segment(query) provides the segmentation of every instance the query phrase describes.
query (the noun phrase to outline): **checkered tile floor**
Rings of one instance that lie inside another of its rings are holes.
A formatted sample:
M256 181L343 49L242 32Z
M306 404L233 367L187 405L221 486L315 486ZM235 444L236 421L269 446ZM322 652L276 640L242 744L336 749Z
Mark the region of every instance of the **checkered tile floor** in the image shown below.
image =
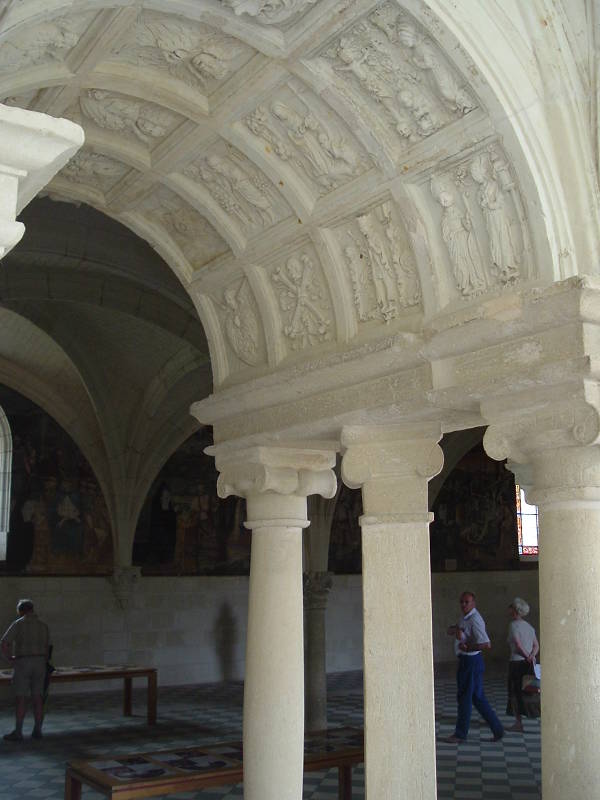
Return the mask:
M145 726L144 690L134 692L134 717L121 717L121 694L111 692L51 696L42 741L27 740L21 744L10 744L0 740L0 800L57 800L64 795L64 761L102 755L171 748L240 737L242 720L242 684L232 683L225 685L159 689L158 725ZM526 734L507 734L502 743L486 743L489 731L479 720L475 711L468 743L458 746L437 742L438 798L528 800L540 799L540 729L538 720L525 720ZM353 724L363 725L362 676L359 672L328 676L329 725ZM455 687L453 674L446 671L436 676L436 731L441 738L452 733L455 719ZM304 775L304 800L335 800L337 796L337 770ZM242 785L171 795L172 799L231 800L242 797ZM486 677L486 692L497 711L503 710L506 702L504 675ZM12 707L4 701L0 706L0 732L12 730ZM353 771L353 798L364 798L364 771L362 766ZM84 800L95 800L100 795L84 788ZM30 731L31 719L28 715L25 731ZM510 720L501 715L504 722L510 725Z

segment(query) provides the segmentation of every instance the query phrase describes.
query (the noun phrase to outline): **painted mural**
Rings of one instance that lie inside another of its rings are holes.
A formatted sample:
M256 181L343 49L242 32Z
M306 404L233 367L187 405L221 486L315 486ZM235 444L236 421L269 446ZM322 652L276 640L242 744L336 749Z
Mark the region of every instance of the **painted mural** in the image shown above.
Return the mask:
M468 571L518 569L522 566L518 558L514 475L505 468L505 463L489 459L480 443L463 457L446 479L433 505L434 520L430 527L431 562L433 571Z
M134 542L133 563L140 566L144 575L178 574L211 575L244 575L249 573L251 533L243 527L245 504L242 498L233 497L223 500L217 498L216 487L217 475L213 458L206 455L203 450L212 443L212 430L205 428L192 435L169 459L159 474L147 498L139 518Z
M21 395L0 385L0 404L6 413L11 429L13 445L10 515L6 560L0 567L3 572L12 574L69 575L110 574L113 564L111 529L107 508L99 485L86 459L68 434L44 411Z

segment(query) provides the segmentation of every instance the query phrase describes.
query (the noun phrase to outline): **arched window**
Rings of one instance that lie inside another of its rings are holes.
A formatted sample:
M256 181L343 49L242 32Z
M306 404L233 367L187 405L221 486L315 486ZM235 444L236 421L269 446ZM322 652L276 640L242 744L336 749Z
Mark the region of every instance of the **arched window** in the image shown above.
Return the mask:
M10 427L7 417L1 406L0 408L0 560L6 560L7 533L9 529L10 507L10 498L12 463L12 439Z

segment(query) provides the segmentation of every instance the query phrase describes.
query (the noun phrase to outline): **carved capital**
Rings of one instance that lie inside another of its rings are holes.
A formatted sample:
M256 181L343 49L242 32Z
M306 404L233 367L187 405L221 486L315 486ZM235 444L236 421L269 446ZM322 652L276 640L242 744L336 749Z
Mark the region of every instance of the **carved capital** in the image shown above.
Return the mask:
M333 583L333 573L327 572L307 572L303 574L304 606L305 610L324 610L326 606L328 595Z
M337 481L333 468L335 464L335 443L301 445L274 445L250 447L239 450L216 447L208 448L206 452L215 455L216 466L220 473L217 484L218 496L224 498L233 495L245 497L270 493L281 495L291 495L304 498L315 493L329 499L336 495Z
M594 398L573 396L556 400L532 397L533 402L517 407L511 402L510 407L498 408L496 403L482 404L482 413L490 423L483 440L484 449L491 458L498 460L508 459L523 465L546 451L564 448L594 445L600 441L600 414Z
M441 436L440 430L430 426L415 426L409 429L404 426L360 427L344 428L342 435L342 444L346 449L342 462L342 477L345 484L351 488L359 488L369 481L391 478L421 478L427 480L433 477L441 471L443 464L443 453L438 443Z
M130 605L132 598L141 576L140 568L132 566L118 566L114 568L114 574L108 578L118 604L121 609L126 610Z

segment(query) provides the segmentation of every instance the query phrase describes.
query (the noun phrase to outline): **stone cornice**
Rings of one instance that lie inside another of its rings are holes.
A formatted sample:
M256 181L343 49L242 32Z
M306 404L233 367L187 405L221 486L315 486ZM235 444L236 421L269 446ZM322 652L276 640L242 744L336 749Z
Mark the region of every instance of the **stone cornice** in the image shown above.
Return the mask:
M540 386L548 386L553 397L562 396L568 400L582 383L595 377L596 326L600 318L600 282L593 278L572 278L545 288L530 288L482 301L479 306L432 320L423 335L400 334L284 370L217 393L192 406L192 412L201 422L215 425L215 441L251 440L263 433L302 436L338 436L342 426L373 423L437 421L445 431L485 424L481 405Z

